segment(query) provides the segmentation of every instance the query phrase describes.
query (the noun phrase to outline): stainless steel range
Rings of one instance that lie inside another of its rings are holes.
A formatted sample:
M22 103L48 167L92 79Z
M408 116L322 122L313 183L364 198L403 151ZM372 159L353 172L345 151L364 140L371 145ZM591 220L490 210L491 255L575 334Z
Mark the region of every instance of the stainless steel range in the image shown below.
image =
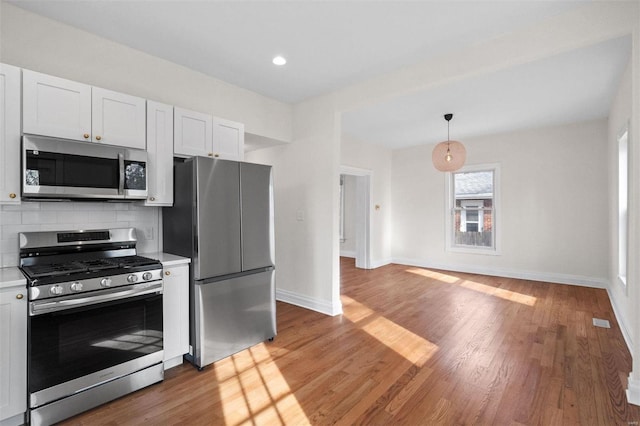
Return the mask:
M28 361L29 420L32 425L51 424L159 381L163 380L162 264L158 261L137 255L135 228L20 233L20 269L27 278L29 288Z

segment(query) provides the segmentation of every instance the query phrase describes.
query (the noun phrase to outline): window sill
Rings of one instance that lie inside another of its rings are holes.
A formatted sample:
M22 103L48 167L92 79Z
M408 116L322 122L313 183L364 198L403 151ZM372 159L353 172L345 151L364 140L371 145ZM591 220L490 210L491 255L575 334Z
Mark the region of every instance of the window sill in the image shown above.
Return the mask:
M627 285L627 280L626 276L618 276L618 282L622 287L626 289Z
M500 251L493 248L471 247L467 247L456 246L452 247L447 247L447 252L458 253L473 254L486 255L497 256L502 255Z

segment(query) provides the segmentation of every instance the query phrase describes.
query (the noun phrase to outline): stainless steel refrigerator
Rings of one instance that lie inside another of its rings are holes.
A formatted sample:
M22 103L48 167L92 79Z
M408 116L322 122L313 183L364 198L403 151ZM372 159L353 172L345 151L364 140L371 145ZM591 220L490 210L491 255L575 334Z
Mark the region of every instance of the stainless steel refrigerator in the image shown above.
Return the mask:
M193 157L182 162L176 161L174 168L174 206L163 209L163 251L191 258L190 271L190 353L186 358L199 368L263 341L272 339L276 336L274 257L274 218L272 170L270 166L201 157Z

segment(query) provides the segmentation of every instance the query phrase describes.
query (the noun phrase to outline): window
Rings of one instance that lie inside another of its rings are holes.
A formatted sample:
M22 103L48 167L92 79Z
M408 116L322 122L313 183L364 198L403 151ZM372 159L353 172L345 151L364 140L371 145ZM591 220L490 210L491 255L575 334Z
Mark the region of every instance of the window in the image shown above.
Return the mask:
M497 254L496 247L496 220L498 169L498 165L486 165L482 166L465 167L459 172L451 173L448 180L448 188L449 199L447 215L447 246L449 250L478 253Z
M627 210L628 198L628 131L626 128L618 139L618 277L621 283L626 286L628 246L627 242L628 228L628 214Z

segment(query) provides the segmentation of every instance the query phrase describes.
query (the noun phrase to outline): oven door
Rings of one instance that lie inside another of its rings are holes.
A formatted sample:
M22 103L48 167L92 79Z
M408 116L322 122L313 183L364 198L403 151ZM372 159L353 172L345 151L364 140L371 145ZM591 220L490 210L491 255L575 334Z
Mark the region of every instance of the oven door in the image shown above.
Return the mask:
M30 408L35 408L64 397L72 395L162 362L163 348L162 282L154 284L147 283L101 294L97 299L81 295L62 301L35 301L30 303L29 331L28 336L28 384Z

